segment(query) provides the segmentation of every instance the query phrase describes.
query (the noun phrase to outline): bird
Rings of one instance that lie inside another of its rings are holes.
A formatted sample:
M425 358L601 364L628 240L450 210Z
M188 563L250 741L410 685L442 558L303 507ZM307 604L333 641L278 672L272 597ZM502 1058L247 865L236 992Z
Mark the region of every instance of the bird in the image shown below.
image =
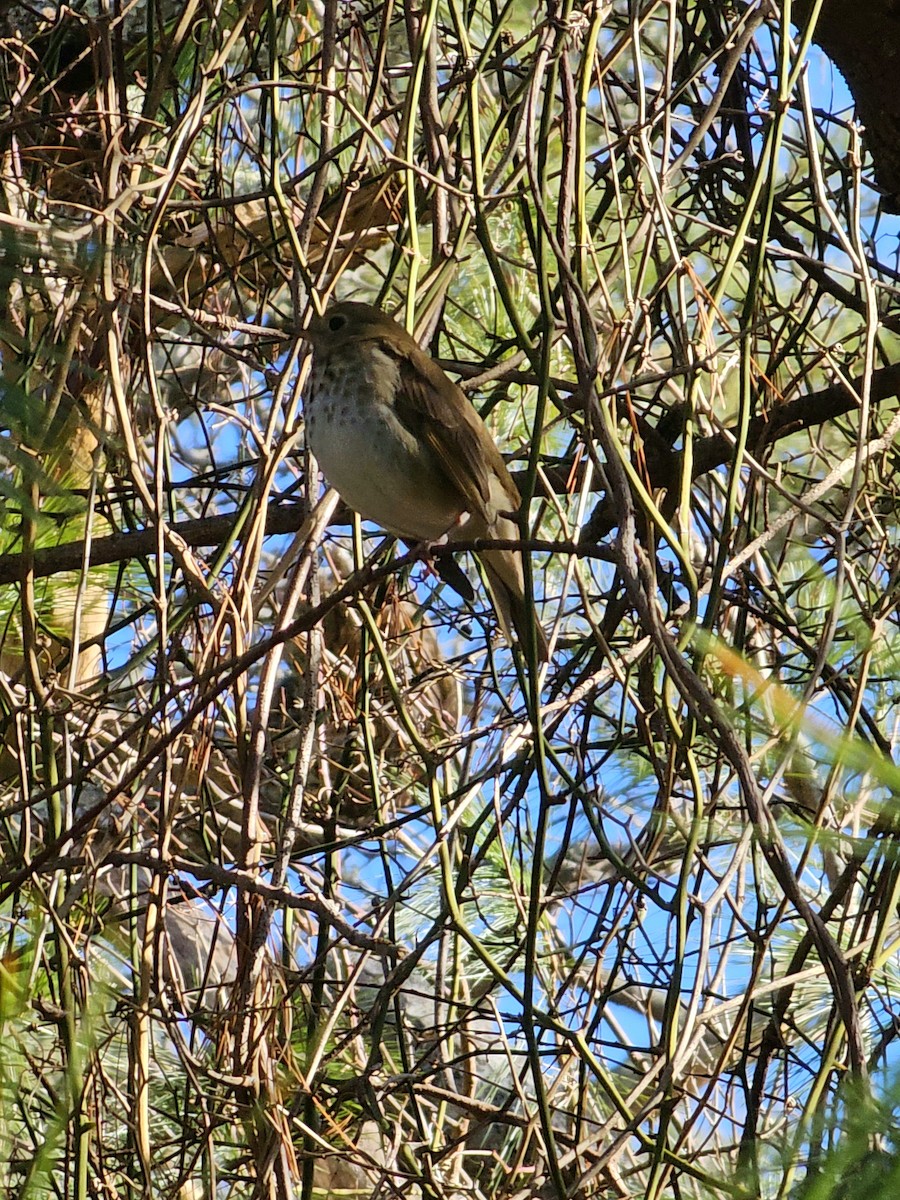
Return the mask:
M515 540L520 536L515 516L523 501L486 424L458 386L402 326L377 307L357 301L341 301L312 318L304 334L312 348L312 366L303 397L307 441L326 480L356 513L408 542L432 544L461 541ZM498 624L507 641L513 645L513 629L522 648L528 647L533 628L539 661L548 661L549 650L545 632L525 599L522 557L519 550L486 548L478 551Z

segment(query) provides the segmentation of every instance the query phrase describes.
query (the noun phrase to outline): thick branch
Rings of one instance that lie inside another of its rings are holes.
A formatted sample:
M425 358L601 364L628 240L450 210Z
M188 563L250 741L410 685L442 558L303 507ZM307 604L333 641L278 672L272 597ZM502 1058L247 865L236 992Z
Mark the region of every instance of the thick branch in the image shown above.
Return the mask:
M94 539L91 544L90 566L101 566L155 554L158 542L157 530L152 526L139 531L118 533ZM233 534L236 513L177 522L168 528L177 540L190 547L219 546ZM33 572L36 579L70 571L80 571L84 564L84 544L79 540L37 551L33 558ZM269 508L266 521L266 535L296 533L302 526L305 514L301 506L273 503ZM0 584L9 584L21 580L28 565L28 556L22 553L10 553L0 556Z
M869 0L864 5L857 0L825 0L813 36L814 40L841 71L854 100L858 116L864 127L864 140L874 162L876 180L884 195L884 207L895 213L900 207L900 93L895 85L900 27L900 10L895 0ZM814 10L813 0L797 0L794 14L798 21L807 20Z
M862 392L865 381L861 376L851 381L853 392L840 381L818 391L806 394L786 403L778 405L751 420L748 443L758 453L766 446L806 428L820 425L852 411L858 407L857 396ZM694 448L694 479L732 460L733 453L733 439L723 432L698 441ZM900 365L892 365L871 373L870 382L870 403L876 404L900 395Z

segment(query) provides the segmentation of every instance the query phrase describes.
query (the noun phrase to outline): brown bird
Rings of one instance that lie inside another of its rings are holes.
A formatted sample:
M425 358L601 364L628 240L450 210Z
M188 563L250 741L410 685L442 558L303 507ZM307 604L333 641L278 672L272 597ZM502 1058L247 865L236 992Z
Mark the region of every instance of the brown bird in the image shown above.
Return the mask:
M519 538L519 528L512 517L522 500L492 437L476 410L440 367L400 325L372 305L342 301L312 320L306 335L314 351L312 370L304 401L308 442L325 476L347 504L361 515L407 541L422 542ZM499 623L508 641L513 627L522 645L527 647L531 625L535 629L539 659L548 660L548 646L544 632L525 602L521 554L504 548L479 552Z

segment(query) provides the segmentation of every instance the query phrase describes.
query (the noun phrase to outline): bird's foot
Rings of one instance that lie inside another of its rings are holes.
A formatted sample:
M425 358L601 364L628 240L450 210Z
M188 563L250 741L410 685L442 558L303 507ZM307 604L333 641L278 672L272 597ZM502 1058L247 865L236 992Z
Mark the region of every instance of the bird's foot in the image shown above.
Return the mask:
M450 542L453 531L465 523L469 518L469 513L463 512L440 538L424 540L411 548L416 550L424 563L426 571L440 579L455 591L465 602L472 603L475 599L475 590L456 560L447 554L441 554L435 558L432 552L445 548Z

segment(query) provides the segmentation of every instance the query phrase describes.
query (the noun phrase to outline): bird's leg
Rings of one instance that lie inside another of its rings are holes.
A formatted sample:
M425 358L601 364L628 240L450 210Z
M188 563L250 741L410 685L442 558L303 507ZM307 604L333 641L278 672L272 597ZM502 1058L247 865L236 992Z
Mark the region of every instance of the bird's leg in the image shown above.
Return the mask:
M435 539L424 539L418 544L407 543L413 548L418 549L426 561L431 557L431 553L434 549L443 547L449 544L453 533L464 526L469 521L471 514L464 510L457 515L444 533Z
M463 509L457 516L442 536L429 544L434 547L446 545L451 539L451 535L457 530L462 528L471 518L471 513Z
M442 555L435 560L432 555L433 549L445 547L450 543L453 532L466 524L471 514L464 510L454 520L444 534L435 539L426 539L413 548L420 552L427 570L441 579L460 595L462 599L469 603L475 600L475 591L459 564L450 555Z

